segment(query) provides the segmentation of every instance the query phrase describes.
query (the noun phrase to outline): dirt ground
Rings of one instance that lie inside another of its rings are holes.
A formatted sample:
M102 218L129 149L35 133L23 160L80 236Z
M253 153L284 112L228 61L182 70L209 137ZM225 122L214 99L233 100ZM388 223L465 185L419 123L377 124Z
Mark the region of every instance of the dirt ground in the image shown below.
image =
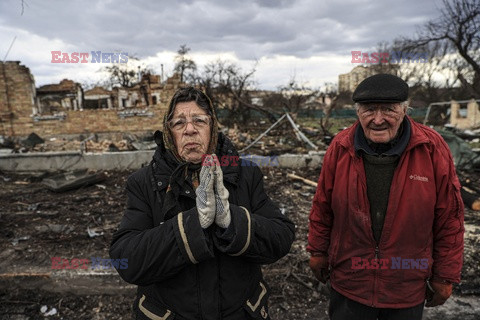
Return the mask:
M27 270L38 272L51 272L51 257L75 258L108 257L108 250L112 235L121 219L125 201L124 184L130 172L106 172L106 180L99 184L62 193L54 193L45 188L38 176L0 173L0 274L18 273ZM311 180L317 181L319 170L291 170L275 168L263 168L267 192L279 206L297 225L297 238L289 254L276 263L265 267L265 276L273 291L270 300L270 312L272 319L294 320L307 319L327 319L328 299L328 288L319 285L308 268L308 255L305 251L307 233L308 215L315 189L302 183L289 181L286 173L295 173ZM14 281L0 282L0 319L131 319L131 307L134 297L134 291L99 290L97 294L80 294L68 291L40 290L33 286L25 288L21 282L23 278ZM465 221L466 226L464 264L461 284L455 287L453 296L444 307L425 310L424 319L480 319L480 213L466 210ZM43 315L55 307L57 314L47 317ZM476 174L471 180L480 181L480 174ZM100 235L90 237L87 229ZM40 311L44 305L47 311Z

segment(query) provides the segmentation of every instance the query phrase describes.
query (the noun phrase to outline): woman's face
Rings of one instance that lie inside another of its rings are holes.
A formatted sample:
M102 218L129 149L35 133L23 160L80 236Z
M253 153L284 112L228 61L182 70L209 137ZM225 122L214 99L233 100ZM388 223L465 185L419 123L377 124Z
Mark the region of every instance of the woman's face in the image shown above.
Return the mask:
M193 101L188 102L181 102L176 105L172 118L169 122L169 128L173 137L174 143L178 153L184 161L195 163L200 163L202 160L202 156L207 153L211 136L211 117Z

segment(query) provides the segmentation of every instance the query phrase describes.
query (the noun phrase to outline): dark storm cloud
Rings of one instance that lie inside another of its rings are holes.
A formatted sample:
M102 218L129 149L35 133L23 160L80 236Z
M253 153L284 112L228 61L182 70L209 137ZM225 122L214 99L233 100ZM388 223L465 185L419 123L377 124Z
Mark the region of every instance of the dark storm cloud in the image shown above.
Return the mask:
M2 24L23 29L49 39L56 38L74 45L80 50L127 50L142 56L153 55L160 50L175 50L184 42L196 51L233 51L242 59L251 59L266 55L283 54L304 57L322 54L322 52L341 52L352 49L374 47L380 40L390 40L399 35L408 35L414 32L414 22L434 16L436 10L433 2L413 0L403 1L315 1L276 1L272 0L242 1L121 1L49 1L29 0L24 15L20 16L21 6L18 0L2 1L0 7Z
M149 0L127 1L72 1L54 0L50 1L26 0L27 5L22 16L21 0L5 0L0 2L0 57L4 55L13 37L18 38L8 59L21 60L36 73L48 74L48 70L65 70L67 66L53 66L48 61L51 50L87 52L98 50L105 52L114 51L128 52L129 56L143 58L156 56L160 52L175 52L181 44L187 44L194 53L218 53L233 52L241 62L264 59L274 59L278 56L289 56L305 60L314 57L344 56L346 62L351 50L374 50L380 41L390 41L401 35L409 36L415 32L415 26L437 16L438 8L434 1L407 0L403 1L330 0L326 1L311 0L289 1L285 0L179 1L153 1ZM346 72L347 65L337 73Z

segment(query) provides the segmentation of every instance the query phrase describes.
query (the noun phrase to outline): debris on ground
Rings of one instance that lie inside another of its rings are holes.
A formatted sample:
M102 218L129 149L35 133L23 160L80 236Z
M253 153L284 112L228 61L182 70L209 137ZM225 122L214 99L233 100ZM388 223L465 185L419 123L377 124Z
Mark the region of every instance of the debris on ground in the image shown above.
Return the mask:
M235 125L231 128L223 127L221 131L228 135L239 151L246 148L261 135L260 139L255 144L250 146L245 152L258 155L276 155L288 153L306 153L314 148L325 149L333 137L323 135L321 130L312 126L294 122L292 117L285 116L274 126L270 123L265 122L259 123L253 122L247 126L241 126ZM14 140L3 139L5 143L0 140L0 148L3 153L17 153L75 151L85 153L116 152L140 150L152 150L156 148L152 133L145 134L116 133L102 135L96 134L86 135L45 137L44 139L37 136L40 140L27 144L21 139ZM33 136L24 141L33 139ZM267 130L266 134L262 135Z
M131 319L135 289L120 280L114 269L103 275L86 270L52 270L52 257L59 257L73 263L73 259L107 258L112 235L121 220L126 201L125 184L130 172L106 171L102 188L93 185L60 193L55 193L46 188L40 181L29 176L0 172L0 242L0 313L4 319L42 319L55 308L56 314L49 315L47 319ZM270 299L270 318L288 320L327 319L329 290L315 279L308 266L309 254L305 251L308 228L308 217L315 188L297 179L293 188L290 176L294 175L313 182L317 181L320 169L283 169L276 167L264 167L263 171L266 191L282 210L296 224L296 239L289 254L275 263L263 267L266 280L272 289ZM454 286L454 294L443 307L425 309L424 320L443 319L478 319L480 306L480 214L467 208L465 212L465 244L462 283ZM480 172L469 173L471 188L480 187ZM105 277L118 283L103 282Z
M153 141L149 142L147 141L139 142L135 141L131 143L133 148L136 150L154 150L157 146L157 144Z
M76 171L68 172L58 174L42 180L42 184L46 186L51 190L55 192L64 192L69 190L76 189L84 187L104 181L106 178L102 172L97 172L89 173L85 170L80 170Z
M31 133L26 139L22 141L22 144L26 146L27 147L32 148L39 144L42 144L46 141L43 139L35 133Z
M454 160L455 166L457 170L465 170L480 169L480 155L473 151L471 147L467 144L465 140L461 138L453 132L438 130L440 134L447 143L452 154Z

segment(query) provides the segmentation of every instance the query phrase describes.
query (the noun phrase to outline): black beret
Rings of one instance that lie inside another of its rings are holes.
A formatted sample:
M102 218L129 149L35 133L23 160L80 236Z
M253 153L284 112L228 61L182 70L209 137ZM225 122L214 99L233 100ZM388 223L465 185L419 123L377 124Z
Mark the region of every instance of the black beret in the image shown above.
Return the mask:
M389 103L402 102L408 100L408 92L409 88L407 83L399 77L388 74L377 74L363 80L356 88L352 96L352 101L360 103L366 103L385 102Z

